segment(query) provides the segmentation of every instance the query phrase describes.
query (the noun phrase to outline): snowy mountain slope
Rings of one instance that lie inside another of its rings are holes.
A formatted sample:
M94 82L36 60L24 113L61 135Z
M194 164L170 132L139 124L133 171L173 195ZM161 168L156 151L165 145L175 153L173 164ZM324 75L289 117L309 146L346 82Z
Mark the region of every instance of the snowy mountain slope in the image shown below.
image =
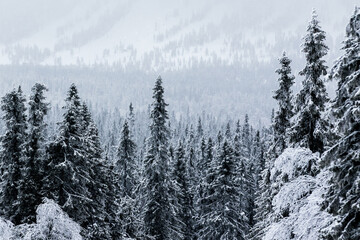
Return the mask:
M58 64L67 65L71 64L86 65L96 64L139 65L144 69L174 69L192 66L200 62L210 63L247 64L255 61L268 62L284 49L298 54L301 35L310 16L312 6L317 8L325 30L329 32L329 46L339 44L338 39L344 35L337 29L343 29L347 17L352 11L355 1L348 1L346 5L341 1L333 1L324 5L324 1L303 1L295 4L282 1L235 1L191 1L187 0L175 1L154 0L116 1L112 0L102 1L93 0L87 1L78 1L74 4L70 1L57 2L36 0L33 6L20 1L21 5L30 9L29 13L23 13L20 20L10 16L4 16L0 20L10 22L16 30L20 26L28 31L21 30L21 34L4 24L0 24L0 31L9 38L1 38L1 52L0 63L29 63L53 65ZM24 21L29 21L28 27L23 26ZM4 9L12 7L5 4ZM336 11L336 15L328 14Z

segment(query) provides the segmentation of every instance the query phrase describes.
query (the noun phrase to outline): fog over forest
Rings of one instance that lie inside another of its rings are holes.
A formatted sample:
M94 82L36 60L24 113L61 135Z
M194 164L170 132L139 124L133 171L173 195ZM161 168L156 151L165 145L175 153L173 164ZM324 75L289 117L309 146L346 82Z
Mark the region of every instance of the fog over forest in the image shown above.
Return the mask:
M199 115L203 109L217 115L236 114L240 117L251 111L254 117L251 121L269 124L269 116L275 104L271 97L276 87L276 75L274 71L277 65L277 60L285 49L293 61L293 68L296 76L304 64L304 56L299 49L313 8L317 9L320 21L327 34L326 42L331 50L325 58L330 65L339 55L340 46L345 33L344 27L356 1L309 1L229 1L203 1L174 1L156 0L114 1L110 0L48 1L44 0L22 1L0 1L0 65L0 80L3 86L0 91L2 94L21 83L25 84L24 91L28 91L34 82L43 82L49 87L52 104L62 103L62 97L70 83L75 82L83 93L84 98L96 105L111 109L115 108L126 109L129 102L133 102L136 109L146 109L150 98L152 80L161 75L168 90L169 108L177 114L184 114L188 111ZM300 88L300 78L296 78L295 89ZM334 86L329 85L330 94L334 94Z

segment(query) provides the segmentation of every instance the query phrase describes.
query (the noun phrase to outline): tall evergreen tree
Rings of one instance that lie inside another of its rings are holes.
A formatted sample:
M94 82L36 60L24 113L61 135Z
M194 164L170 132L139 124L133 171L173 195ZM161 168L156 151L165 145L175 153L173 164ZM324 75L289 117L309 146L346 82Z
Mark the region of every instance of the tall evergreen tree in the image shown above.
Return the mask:
M92 215L95 207L93 204L91 190L89 190L89 185L93 180L92 165L87 154L87 145L84 141L85 137L83 122L83 116L81 113L82 107L76 86L72 84L68 92L63 120L60 125L60 134L55 141L51 143L48 149L49 159L45 170L48 174L44 182L47 197L53 199L75 220L86 230L91 225L93 220Z
M150 128L150 136L147 142L147 153L145 157L145 169L146 181L145 185L146 197L146 207L144 216L145 228L145 233L148 239L169 239L170 231L170 220L173 216L173 214L170 210L169 187L169 174L168 170L169 162L169 158L167 149L169 144L168 138L169 132L166 123L168 119L168 115L164 98L164 90L162 86L162 81L161 77L158 77L154 87L152 108L150 117L151 121Z
M252 162L254 163L254 167L253 172L255 182L255 187L256 191L258 190L258 186L260 178L261 173L265 166L264 151L263 143L260 136L260 131L258 130L255 135L252 148Z
M36 221L36 207L42 203L42 180L44 176L44 169L45 151L46 129L45 116L47 115L49 108L49 103L46 103L44 94L47 89L44 85L37 83L32 88L32 93L30 97L29 106L28 129L28 133L25 148L26 153L24 157L24 162L22 170L24 179L27 179L20 184L19 197L19 207L22 214L21 218L21 222L31 223Z
M115 165L120 176L120 183L122 191L122 196L133 196L133 190L135 182L134 175L136 165L135 164L136 145L132 139L129 127L127 120L125 120L122 130L121 135L117 156L117 161Z
M197 125L196 130L196 138L198 142L203 136L204 134L204 132L201 119L199 116Z
M226 125L225 136L228 141L231 141L232 135L230 123L229 121Z
M136 185L135 173L136 169L136 161L135 157L136 153L136 146L133 140L132 140L128 122L129 121L125 120L122 130L121 135L117 156L117 160L115 164L116 171L119 177L120 193L120 204L121 204L119 216L120 220L120 224L122 228L122 235L126 238L134 238L136 233L136 220L133 213L135 211L133 208L135 204L134 200L135 200L134 192Z
M313 11L312 18L307 29L307 34L304 39L303 49L306 59L306 66L299 74L305 77L302 83L302 89L297 96L296 103L296 110L295 121L291 129L290 136L290 141L294 144L309 148L312 152L323 152L324 148L324 143L323 136L325 125L321 118L321 114L325 108L325 104L328 100L326 90L322 76L327 74L324 57L328 53L328 48L325 43L326 38L325 33L321 28L315 11Z
M132 138L134 138L135 134L135 117L134 108L132 104L133 103L130 103L129 108L128 120L129 130Z
M247 237L253 240L258 240L262 239L265 232L266 232L266 228L269 224L268 219L269 214L271 213L272 207L271 183L270 178L270 169L268 164L262 172L261 179L259 185L259 191L257 192L257 196L255 202L255 210L254 221L255 223Z
M212 170L214 178L212 182L208 185L209 193L207 200L208 208L212 210L203 216L205 219L205 223L204 227L200 233L199 239L245 239L245 236L247 228L247 224L246 217L242 214L239 208L242 197L240 193L237 179L236 166L234 159L233 150L225 139L218 154L216 161L212 167Z
M251 150L251 140L250 127L248 114L246 114L244 119L244 123L242 129L241 141L242 145L242 149L243 157L248 161L250 160Z
M338 86L335 99L332 104L331 114L335 120L333 128L335 131L335 145L330 148L325 154L324 158L331 167L334 175L331 181L332 185L326 198L326 204L328 211L336 216L337 222L332 230L325 235L326 239L341 239L345 240L356 239L360 239L360 209L359 205L360 197L360 131L360 8L356 7L354 14L351 18L346 30L346 39L343 44L344 55L338 59L332 70L331 77L338 81Z
M14 90L4 96L1 102L2 103L1 108L4 113L3 118L5 122L6 130L5 134L1 138L2 147L1 156L1 190L0 205L4 216L15 224L20 224L23 219L21 210L19 206L21 203L19 198L19 188L23 181L25 181L22 174L22 167L24 163L25 150L27 136L26 131L27 127L26 120L26 113L25 100L20 85L18 90Z
M175 186L174 189L176 190L174 198L176 199L176 224L175 229L181 237L180 239L189 240L194 239L194 228L195 224L193 220L194 214L192 198L192 194L190 190L190 184L188 176L186 163L185 158L185 150L182 142L180 141L176 151L175 161L173 171L174 182Z
M274 142L277 154L280 155L287 146L286 136L287 130L290 126L290 120L293 115L292 96L291 86L293 85L295 77L291 73L291 68L290 66L291 60L287 57L285 51L280 59L281 68L277 69L276 71L279 75L279 89L275 91L274 99L278 101L279 107L274 120Z
M204 142L202 146L203 152L203 158L201 166L201 177L199 183L198 190L196 196L196 201L195 205L196 209L196 231L198 232L197 237L198 237L200 232L202 232L206 225L206 215L212 210L209 208L211 201L208 197L213 191L208 187L214 179L214 173L212 169L214 158L214 144L211 138L209 138L206 144L204 139Z
M106 206L109 196L113 194L113 183L110 178L114 176L103 159L102 158L102 152L98 130L93 120L90 112L86 104L84 102L81 106L79 118L81 122L81 133L83 157L84 157L88 165L88 172L89 180L86 185L91 201L87 206L88 210L91 214L87 221L87 227L86 238L91 239L111 239L111 221L109 220L114 211L106 211Z

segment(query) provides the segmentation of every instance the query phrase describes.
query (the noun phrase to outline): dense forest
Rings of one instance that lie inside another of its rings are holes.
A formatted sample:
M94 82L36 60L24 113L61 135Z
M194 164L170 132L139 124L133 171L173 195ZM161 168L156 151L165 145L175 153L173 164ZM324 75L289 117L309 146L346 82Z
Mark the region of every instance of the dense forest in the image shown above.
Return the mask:
M277 109L272 111L270 126L251 126L251 112L240 119L219 120L217 116L203 112L193 116L169 114L162 77L158 77L153 88L152 102L148 109L137 111L130 102L126 115L106 111L94 112L90 103L83 101L76 85L71 83L62 109L51 107L46 98L47 87L40 83L34 84L27 100L20 85L2 97L1 105L4 133L1 137L0 174L0 239L228 239L345 239L360 239L360 8L356 8L347 26L341 55L331 68L324 59L330 48L325 44L326 36L314 11L301 47L307 63L300 72L302 85L297 95L293 93L294 77L291 66L292 61L284 51L277 67L278 87L273 96L278 104ZM336 95L331 100L324 85L328 79L337 83ZM50 121L56 114L62 114L62 120L57 123Z

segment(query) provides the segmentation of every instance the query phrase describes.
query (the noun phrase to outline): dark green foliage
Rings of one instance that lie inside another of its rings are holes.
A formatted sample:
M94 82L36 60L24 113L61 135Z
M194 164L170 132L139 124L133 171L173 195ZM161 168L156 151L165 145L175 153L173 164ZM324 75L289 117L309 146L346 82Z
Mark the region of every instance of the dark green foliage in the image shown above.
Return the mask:
M210 168L211 168L209 176L213 176L213 178L206 187L207 191L204 203L207 207L206 213L202 216L204 219L204 224L199 236L199 239L245 239L246 229L248 229L247 220L240 207L241 203L245 196L240 191L238 180L237 169L233 152L231 147L226 140L225 140L218 152L218 156Z
M36 212L37 206L42 203L42 180L44 177L44 162L46 158L45 151L46 129L45 117L49 109L49 104L45 102L45 98L44 94L47 89L44 85L36 83L32 89L32 93L30 97L29 106L28 129L28 133L25 147L26 153L23 159L24 163L22 170L25 181L23 181L20 187L19 200L19 207L22 214L22 218L21 222L28 223L35 222Z
M327 70L326 72L325 60L321 59L328 53L328 48L325 44L326 34L321 28L315 12L313 12L312 20L311 20L307 29L307 34L304 39L303 49L306 59L306 66L299 74L305 77L302 83L302 88L300 92L297 96L295 109L296 113L293 125L290 132L290 141L296 145L308 148L314 152L323 152L324 148L324 142L323 135L325 131L325 124L321 117L321 112L323 112L325 108L325 104L328 100L326 90L322 76L326 76Z
M192 194L190 190L191 183L190 183L187 171L187 168L185 156L185 149L182 142L180 142L176 150L175 156L175 160L173 168L174 190L175 220L173 227L174 231L178 233L177 236L180 237L179 239L189 240L194 239L194 228L195 224L194 219L194 214Z
M1 102L1 108L4 112L3 119L5 122L6 130L5 134L1 137L2 148L1 155L1 192L0 203L2 214L4 216L15 224L19 224L23 221L21 205L21 199L19 199L19 188L25 180L22 174L22 167L24 162L26 141L27 137L26 128L27 130L26 117L25 99L23 96L21 88L19 86L18 90L14 90L4 96Z
M145 187L145 214L144 212L145 232L147 238L162 239L168 239L171 231L169 223L173 216L173 214L170 210L169 189L169 168L168 143L169 131L167 127L168 114L166 108L167 105L164 100L164 90L162 86L162 80L160 76L156 81L153 91L153 100L150 118L151 119L150 130L150 136L147 141L147 153L145 157L145 174L146 178Z
M336 62L332 72L331 77L338 81L337 93L331 109L331 113L335 120L332 127L335 143L325 154L324 161L330 165L334 175L331 181L332 184L327 196L325 205L330 213L334 214L338 218L337 223L333 229L325 235L325 239L338 239L347 240L360 238L360 209L359 205L360 197L360 112L360 46L360 9L355 7L355 13L351 18L346 30L346 38L343 49L346 53Z
M279 75L279 89L275 91L274 99L277 100L279 107L274 118L274 137L275 147L278 155L280 155L287 146L287 142L286 137L287 130L290 126L290 120L293 115L292 96L291 86L293 85L295 77L291 73L291 69L290 65L291 61L284 52L282 58L279 60L282 67L276 70Z

